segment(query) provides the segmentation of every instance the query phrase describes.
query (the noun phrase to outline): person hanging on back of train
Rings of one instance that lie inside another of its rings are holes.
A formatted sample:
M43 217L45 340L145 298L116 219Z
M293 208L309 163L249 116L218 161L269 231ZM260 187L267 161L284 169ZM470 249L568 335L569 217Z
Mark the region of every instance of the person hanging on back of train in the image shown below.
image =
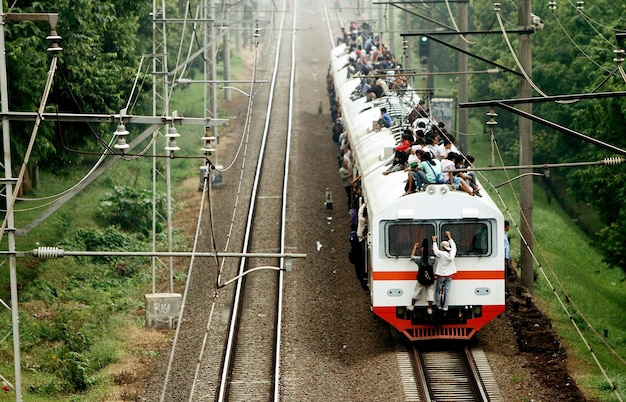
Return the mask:
M365 271L365 262L363 244L359 239L357 231L358 226L357 223L351 223L351 232L349 238L350 243L351 247L349 254L349 261L353 264L355 269L355 273L361 285L364 290L369 290L367 279L367 275Z
M505 274L509 280L514 280L515 276L512 268L510 250L511 252L509 232L510 228L510 224L508 220L504 220L504 238L505 270Z
M348 210L350 210L352 203L352 196L353 198L352 192L353 184L352 186L353 174L352 169L348 166L348 162L344 159L342 159L342 165L339 169L339 174L346 193L348 206Z
M437 235L432 235L433 247L433 252L436 259L434 272L436 283L436 287L435 292L437 296L437 308L445 313L448 311L449 298L451 281L453 276L457 271L455 263L455 259L457 248L455 243L451 236L450 232L446 230L445 235L448 240L442 241L439 247L437 244Z
M430 253L427 239L424 239L421 248L421 258L417 256L417 252L420 248L420 244L416 242L414 245L411 256L411 261L418 265L419 269L414 290L412 296L412 300L410 305L406 307L406 310L413 311L415 304L420 298L421 294L424 289L426 290L426 298L428 305L427 310L427 314L431 315L433 312L432 307L433 307L435 291L434 269L429 260Z

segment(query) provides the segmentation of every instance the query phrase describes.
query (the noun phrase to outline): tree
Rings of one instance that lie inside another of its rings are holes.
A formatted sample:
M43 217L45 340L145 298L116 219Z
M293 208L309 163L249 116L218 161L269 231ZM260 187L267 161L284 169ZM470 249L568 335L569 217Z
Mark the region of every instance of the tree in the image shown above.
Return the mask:
M592 3L587 2L582 10L576 8L573 2L559 3L555 9L543 8L534 11L541 14L545 28L533 33L533 82L546 94L553 95L573 93L622 91L625 83L619 74L607 79L614 66L615 32L624 27L620 17L626 10L626 4L616 4L608 0L599 0ZM594 206L604 226L599 232L597 245L605 254L608 264L625 267L626 251L623 247L623 240L626 235L626 199L624 192L626 181L626 168L622 166L594 167L551 170L552 191L564 198L582 199ZM533 105L534 114L617 147L626 148L626 140L623 135L623 122L626 117L626 101L623 97L599 100L586 100L571 104L548 102ZM549 163L591 161L614 155L603 149L536 123L533 128L533 143L534 163ZM491 75L471 77L471 98L476 100L517 98L518 79L511 74L504 74L495 78ZM501 35L488 35L473 45L470 50L484 57L515 69L512 56ZM509 155L512 162L518 157L516 117L498 110L497 142ZM473 26L477 29L489 29L495 14L490 3L475 2L471 13ZM501 14L509 29L516 28L517 10L513 4L503 3ZM508 34L513 49L517 50L517 34ZM484 69L484 63L472 59L471 64L474 69Z
M64 50L59 56L58 71L55 78L53 91L48 102L48 111L108 113L118 112L126 105L139 62L140 49L146 45L139 40L138 31L145 38L147 21L140 18L149 15L149 2L134 0L122 0L102 2L91 0L67 0L20 2L20 7L10 12L57 12L59 16L57 31L63 38L61 44ZM34 111L38 109L51 57L45 50L49 45L45 39L49 32L49 24L42 22L12 22L6 25L6 52L9 82L10 109L20 111ZM80 161L81 154L64 150L65 145L74 148L93 148L97 146L98 128L81 124L58 123L41 125L31 160L33 164L61 173L74 162ZM11 135L12 148L17 160L22 160L32 129L32 123L13 123Z

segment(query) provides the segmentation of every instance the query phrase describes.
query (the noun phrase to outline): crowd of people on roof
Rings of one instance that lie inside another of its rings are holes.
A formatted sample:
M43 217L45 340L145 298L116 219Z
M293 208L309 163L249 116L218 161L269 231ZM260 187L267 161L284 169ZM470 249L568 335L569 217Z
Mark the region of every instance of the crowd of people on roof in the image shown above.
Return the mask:
M450 185L453 189L463 191L473 196L481 196L475 175L472 171L451 172L450 169L464 169L472 166L474 157L462 155L454 145L454 137L448 133L443 122L436 123L430 116L430 111L424 99L420 99L407 116L390 116L384 105L380 107L380 116L377 123L377 129L394 127L402 132L401 138L394 150L394 158L382 175L406 173L405 195L424 190L427 185L432 184ZM369 101L408 88L408 83L391 51L385 48L379 35L373 34L370 26L351 23L350 32L343 31L343 40L346 44L350 63L346 66L348 77L359 77L361 81L351 96L352 101L364 97ZM360 203L361 195L361 179L354 165L348 133L344 130L341 106L337 101L332 74L328 73L327 82L333 126L333 140L338 146L339 175L346 193L347 205L352 225L350 258L363 288L367 290L367 279L362 259L357 256L362 254L363 241L367 232L367 203Z
M367 23L359 24L351 22L349 32L342 28L343 37L340 39L346 44L349 55L349 63L346 69L348 78L361 77L361 82L352 95L352 100L364 97L369 101L382 97L390 90L395 91L406 90L408 86L408 80L401 70L402 66L397 62L393 53L385 47L379 34L374 34Z
M420 99L408 115L394 121L384 106L379 109L381 113L376 125L378 129L394 125L402 130L401 142L395 147L393 163L383 172L384 176L401 170L407 174L405 194L421 191L429 184L447 184L456 190L460 190L472 195L481 196L475 175L472 171L460 172L449 172L450 169L461 169L470 167L473 161L472 157L462 155L454 146L454 137L448 133L443 122L436 124L430 117L430 111L424 99ZM386 48L379 35L374 33L368 23L358 24L352 21L349 32L342 28L343 40L346 44L349 56L348 75L360 77L361 82L352 95L352 100L365 96L368 100L378 98L395 91L407 88L406 78L400 74L400 65L396 63L393 53ZM346 190L349 210L354 208L360 189L360 178L352 173L353 165L348 137L344 130L341 113L341 106L336 100L332 75L329 74L327 83L331 105L331 115L333 122L333 141L338 144L340 173Z
M419 119L415 129L409 125L404 128L401 143L395 147L393 163L382 173L386 175L400 171L407 171L407 179L405 189L405 195L424 190L428 184L448 184L455 190L461 190L471 195L481 196L474 172L470 171L453 172L449 170L465 169L472 166L474 160L472 156L464 156L454 148L454 137L448 134L445 128L445 124L441 122L436 125L427 123L427 119Z

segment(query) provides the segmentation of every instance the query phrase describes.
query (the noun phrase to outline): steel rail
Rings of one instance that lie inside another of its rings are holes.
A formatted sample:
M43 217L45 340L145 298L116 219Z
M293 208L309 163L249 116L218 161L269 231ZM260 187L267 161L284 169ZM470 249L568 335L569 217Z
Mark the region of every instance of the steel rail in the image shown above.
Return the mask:
M420 350L419 346L414 346L413 352L416 382L419 386L422 398L426 402L446 400L465 401L489 401L500 400L501 396L497 390L490 395L482 377L487 373L482 373L474 360L472 352L465 344L460 346L438 349Z
M243 250L247 253L250 246L259 188L269 134L269 130L273 109L280 58L283 27L285 23L285 13L282 13L276 48L276 54L270 86L268 104L258 161L254 177L244 237ZM216 399L221 402L230 399L230 381L232 377L235 352L241 319L241 313L244 290L243 275L246 270L247 258L241 258L238 275L243 276L237 279L227 342L223 357L219 391ZM279 274L278 299L277 304L276 333L274 347L274 367L273 374L274 378L272 393L276 399L279 392L279 376L275 373L279 372L280 346L280 340L279 331L282 312L279 304L282 303L282 287L284 259L281 258ZM284 221L282 222L280 243L281 253L284 248ZM281 214L284 220L286 202L283 198ZM283 187L287 185L287 179L283 178ZM287 190L283 188L283 196L284 198ZM290 89L293 90L293 81L290 85ZM291 39L295 41L295 36Z

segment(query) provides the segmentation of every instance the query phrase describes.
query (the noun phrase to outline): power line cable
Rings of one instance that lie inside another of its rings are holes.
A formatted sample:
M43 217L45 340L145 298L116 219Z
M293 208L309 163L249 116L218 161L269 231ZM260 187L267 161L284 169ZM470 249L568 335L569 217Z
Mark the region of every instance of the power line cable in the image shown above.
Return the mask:
M499 11L496 11L496 14L501 31L509 49L512 56L520 71L529 84L542 96L548 96L534 83L521 64L513 48L509 39L502 21L501 15Z
M595 354L589 343L563 301L552 284L545 271L542 265L538 260L536 255L530 247L505 202L498 188L481 173L479 173L497 194L501 204L514 225L537 267L538 268L559 304L570 320L576 331L588 350L605 379L619 400L622 401L620 396L603 366ZM570 302L572 299L567 293L556 275L548 264L549 269ZM593 332L624 364L624 360L606 343L602 339L596 330L592 329ZM512 186L512 179L507 181L518 206L520 203ZM594 328L592 326L580 311L576 305L574 305L577 311L590 328ZM501 163L504 167L503 159L496 141L495 148L498 154ZM540 244L532 232L531 234L535 243L541 252ZM503 171L508 179L508 173L506 169ZM526 220L526 216L522 213L522 219ZM546 257L544 255L544 260L548 262Z
M590 61L599 68L605 71L610 72L610 70L604 67L591 58L576 42L562 24L553 9L551 14L554 19L563 32L571 43L575 46L578 51L584 55L586 59Z

